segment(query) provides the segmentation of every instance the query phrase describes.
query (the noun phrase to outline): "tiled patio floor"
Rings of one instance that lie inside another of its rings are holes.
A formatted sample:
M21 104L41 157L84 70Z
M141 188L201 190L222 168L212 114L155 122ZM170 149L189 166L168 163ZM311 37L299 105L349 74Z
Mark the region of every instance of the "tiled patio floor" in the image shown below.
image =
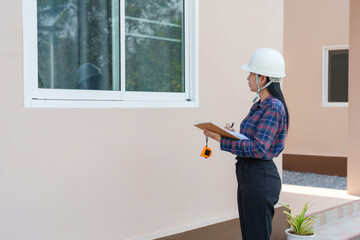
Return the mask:
M307 215L321 215L321 218L316 226L317 240L335 240L356 239L354 238L360 231L360 216L359 209L360 201L360 196L353 196L347 194L346 190L340 190L320 188L291 185L283 185L282 191L279 202L289 204L292 209L297 213L301 211L305 203L310 202L310 208ZM334 209L341 207L342 205L346 210L349 205L354 214L350 216L344 215L342 209L334 211ZM320 225L320 222L330 221L324 225ZM356 203L355 207L352 206Z
M317 227L317 234L316 239L323 240L345 240L350 239L354 236L360 235L360 214L358 214L353 216L324 225L319 227Z

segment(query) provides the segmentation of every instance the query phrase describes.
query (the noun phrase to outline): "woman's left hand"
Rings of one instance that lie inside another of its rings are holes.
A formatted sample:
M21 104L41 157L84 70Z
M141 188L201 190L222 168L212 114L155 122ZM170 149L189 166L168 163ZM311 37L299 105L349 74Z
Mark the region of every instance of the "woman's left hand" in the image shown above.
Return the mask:
M221 138L221 135L217 133L210 131L206 129L204 129L204 135L205 135L219 142L220 142Z

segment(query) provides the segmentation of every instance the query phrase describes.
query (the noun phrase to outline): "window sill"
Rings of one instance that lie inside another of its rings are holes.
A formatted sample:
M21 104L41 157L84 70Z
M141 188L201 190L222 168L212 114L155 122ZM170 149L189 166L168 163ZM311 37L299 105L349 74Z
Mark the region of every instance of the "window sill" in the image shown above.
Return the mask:
M323 102L323 107L348 107L348 103L346 102L340 102L336 103L332 102L325 102L324 104Z
M106 101L97 101L65 100L44 100L32 99L27 105L25 102L25 107L30 108L195 108L199 107L199 101L186 101L188 102L180 101Z

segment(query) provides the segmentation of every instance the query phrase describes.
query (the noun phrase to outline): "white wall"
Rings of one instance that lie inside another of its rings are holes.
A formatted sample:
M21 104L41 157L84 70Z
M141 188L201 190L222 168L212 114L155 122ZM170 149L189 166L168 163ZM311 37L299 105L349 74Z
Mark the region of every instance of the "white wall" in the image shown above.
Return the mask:
M218 145L211 140L210 145L215 151L208 161L198 156L205 143L203 133L191 125L201 121L214 121L220 124L235 121L237 127L248 112L254 94L249 92L246 79L247 73L240 69L241 64L247 63L253 51L260 47L272 47L282 51L283 27L283 0L258 0L254 1L238 0L200 0L200 107L187 109L24 109L23 104L23 57L21 0L0 1L0 68L2 75L0 94L2 115L0 119L0 239L15 240L99 239L103 240L135 238L143 236L144 239L198 226L212 221L236 216L236 182L234 170L235 159L231 154L220 151Z

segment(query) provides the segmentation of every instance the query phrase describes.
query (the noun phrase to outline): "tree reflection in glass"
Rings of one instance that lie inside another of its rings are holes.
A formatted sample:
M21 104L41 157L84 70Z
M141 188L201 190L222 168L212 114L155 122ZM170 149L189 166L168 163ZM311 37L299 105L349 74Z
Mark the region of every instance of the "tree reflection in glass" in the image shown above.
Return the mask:
M39 88L72 89L93 89L112 90L112 85L112 4L111 0L98 1L94 0L64 0L60 1L54 0L37 0L38 16L38 80ZM91 75L96 69L99 72L98 77Z
M126 91L183 92L184 92L184 65L183 0L154 0L150 1L138 0L126 0L125 12L126 18L126 40L125 44L126 52Z
M120 48L113 37L118 35L120 31L118 24L119 1L115 0L64 0L60 1L52 0L37 0L38 17L38 88L71 89L113 90L120 90L119 67ZM125 64L125 81L126 91L177 92L185 92L184 71L184 6L183 0L125 0Z

